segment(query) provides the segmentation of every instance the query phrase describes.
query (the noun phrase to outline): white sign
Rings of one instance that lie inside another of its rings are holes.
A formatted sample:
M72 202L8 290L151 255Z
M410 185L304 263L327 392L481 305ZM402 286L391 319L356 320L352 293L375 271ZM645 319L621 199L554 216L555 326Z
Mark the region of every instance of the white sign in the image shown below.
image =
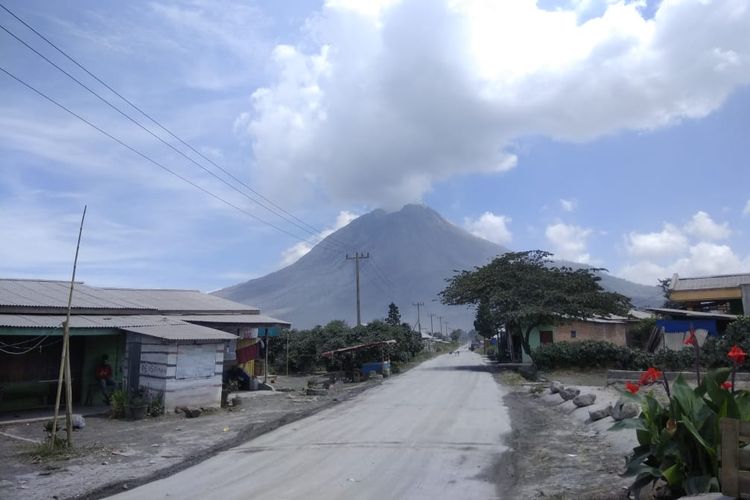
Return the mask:
M176 379L188 379L212 377L215 373L216 357L216 347L212 344L205 344L201 345L178 345L176 372Z

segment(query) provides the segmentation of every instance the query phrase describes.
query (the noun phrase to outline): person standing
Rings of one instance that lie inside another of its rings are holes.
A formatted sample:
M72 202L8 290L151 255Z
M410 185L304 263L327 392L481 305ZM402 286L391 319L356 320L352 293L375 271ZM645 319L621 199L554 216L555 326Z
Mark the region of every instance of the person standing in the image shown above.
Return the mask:
M113 379L113 371L111 366L108 362L108 355L103 355L100 363L95 367L95 377L100 386L106 404L110 404L110 398L116 384Z

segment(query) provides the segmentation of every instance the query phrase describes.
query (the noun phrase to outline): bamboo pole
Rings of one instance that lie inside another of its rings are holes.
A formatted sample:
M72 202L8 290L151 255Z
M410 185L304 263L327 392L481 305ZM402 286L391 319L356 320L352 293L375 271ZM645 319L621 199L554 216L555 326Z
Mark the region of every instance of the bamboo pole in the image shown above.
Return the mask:
M55 445L56 434L61 390L61 379L65 382L66 405L66 424L67 444L68 448L72 446L72 385L70 365L70 332L69 328L75 279L76 271L82 233L87 207L85 205L83 212L80 225L69 292L66 320L63 324L63 349L61 365L61 375L58 381L58 385L55 410L52 427L52 441L51 446Z

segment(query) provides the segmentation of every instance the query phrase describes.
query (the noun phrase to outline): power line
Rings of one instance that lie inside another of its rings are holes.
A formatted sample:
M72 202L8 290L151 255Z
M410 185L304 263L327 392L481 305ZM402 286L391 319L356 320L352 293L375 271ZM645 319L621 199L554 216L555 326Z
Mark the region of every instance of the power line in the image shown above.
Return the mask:
M279 210L307 227L316 233L320 233L320 230L300 219L254 189L206 156L190 144L174 133L130 100L113 88L98 76L90 71L73 57L0 2L0 7L53 48L79 68L137 111L165 132L185 146L193 152L220 170L260 198Z
M184 153L184 152L162 138L116 106L51 60L31 46L8 29L5 25L0 24L0 28L37 55L96 97L105 104L165 145L204 171L241 195L289 223L310 234L317 237L318 233L310 230L295 222L279 214L261 202L260 202L239 189L229 182ZM249 189L250 188L224 169L215 165L222 171L242 184ZM343 247L339 242L333 241ZM7 10L1 3L0 6Z
M70 114L112 140L151 163L199 190L219 201L250 217L295 239L309 243L308 241L242 208L212 192L178 173L126 143L83 117L18 77L0 65L0 71L46 100Z

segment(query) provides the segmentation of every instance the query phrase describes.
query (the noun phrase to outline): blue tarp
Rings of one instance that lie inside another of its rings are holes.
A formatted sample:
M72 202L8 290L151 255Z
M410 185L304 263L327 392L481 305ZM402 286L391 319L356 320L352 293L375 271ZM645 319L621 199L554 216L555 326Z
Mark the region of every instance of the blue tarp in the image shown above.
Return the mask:
M680 334L690 331L691 325L697 330L706 330L710 336L718 336L717 323L715 319L702 319L680 320L660 320L662 319L656 321L657 328L664 328L665 333L680 333Z

